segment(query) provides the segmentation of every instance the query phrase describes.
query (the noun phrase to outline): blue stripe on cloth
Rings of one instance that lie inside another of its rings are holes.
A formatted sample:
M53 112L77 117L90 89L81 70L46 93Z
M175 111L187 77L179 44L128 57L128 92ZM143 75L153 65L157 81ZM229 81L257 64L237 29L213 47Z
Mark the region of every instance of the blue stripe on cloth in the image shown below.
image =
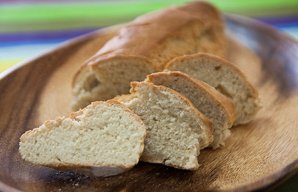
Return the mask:
M14 33L2 34L0 32L0 46L12 46L26 44L36 44L51 43L60 42L82 35L96 30L99 28L93 29L88 28L90 29L77 29L73 30L53 31L42 31L32 32Z
M269 17L255 18L269 24L276 25L274 24L287 23L297 23L298 21L298 15L294 15L296 16L292 16L276 17Z
M274 25L276 27L281 29L290 28L288 29L294 28L298 28L298 22L296 23L282 23Z
M255 18L265 23L275 27L276 28L282 29L289 28L297 28L298 26L298 15L294 15L296 16L279 17L261 18Z
M39 31L33 32L11 33L0 33L0 47L18 46L23 45L32 45L55 44L60 43L67 40L93 31L98 30L98 28L80 28L78 29L65 30L53 31ZM298 16L288 16L290 17L268 18L256 18L259 20L272 26L284 31L288 31L292 34L297 32L298 24ZM294 34L295 37L298 34Z
M59 43L48 43L46 44L35 44L14 46L6 47L0 47L0 61L3 60L26 59L35 55L38 55L43 52L53 49L59 45Z

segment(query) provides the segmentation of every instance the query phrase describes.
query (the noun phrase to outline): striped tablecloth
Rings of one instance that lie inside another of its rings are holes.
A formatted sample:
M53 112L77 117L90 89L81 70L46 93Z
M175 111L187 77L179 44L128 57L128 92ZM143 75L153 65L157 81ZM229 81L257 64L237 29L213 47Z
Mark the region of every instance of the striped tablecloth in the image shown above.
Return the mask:
M46 0L0 0L0 72L17 63L25 59L36 56L42 52L52 49L67 40L75 37L95 30L102 27L130 20L135 17L146 12L173 5L176 5L188 2L184 0L163 0L159 1L131 0L122 1L94 0L78 0L74 1L64 0L56 0L52 1ZM258 19L292 35L298 39L298 0L251 0L247 1L227 0L210 0L223 11L253 17Z
M28 0L0 0L0 73L11 66L26 59L37 56L41 53L54 48L65 41L83 34L85 34L106 26L128 21L141 14L150 11L173 5L178 5L187 2L186 0L146 0L114 0L110 1L106 0ZM298 38L298 0L209 0L222 10L222 11L252 17L262 21L297 38ZM298 191L298 175L275 190L276 191Z

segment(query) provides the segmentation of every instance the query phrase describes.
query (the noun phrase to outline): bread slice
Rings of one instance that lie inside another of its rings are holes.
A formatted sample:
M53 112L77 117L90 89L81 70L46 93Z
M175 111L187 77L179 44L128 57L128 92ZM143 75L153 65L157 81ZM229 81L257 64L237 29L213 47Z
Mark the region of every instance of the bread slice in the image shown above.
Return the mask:
M32 163L56 168L85 170L88 170L96 176L106 176L118 174L132 167L137 164L143 151L146 132L145 126L140 117L135 114L123 105L115 101L107 102L95 102L86 107L85 109L74 113L69 117L63 117L55 120L47 121L38 128L28 131L21 136L20 141L19 151L23 159Z
M259 101L258 94L256 90L247 80L243 73L236 67L232 64L226 60L221 58L214 55L203 53L196 54L178 57L169 62L164 70L176 71L180 71L185 73L189 75L193 78L201 80L205 82L214 87L220 92L230 98L234 102L236 109L236 120L234 124L235 125L247 123L252 120L253 116L256 114L259 109Z
M166 165L181 169L196 170L199 165L197 159L201 148L208 146L213 141L212 132L209 120L194 107L189 100L177 92L169 88L163 86L159 86L146 82L132 82L131 95L128 95L115 98L123 103L141 117L147 128L147 135L145 141L145 146L144 151L141 157L142 161L153 163L162 163Z
M231 100L226 97L207 84L201 81L193 79L184 73L176 71L170 72L160 72L151 74L147 76L147 81L151 82L157 85L162 85L170 88L180 93L186 97L192 102L194 106L211 120L213 124L213 133L214 139L211 145L214 149L224 145L224 141L229 137L230 133L229 127L230 129L234 123L235 117L235 112L234 105Z
M110 40L90 59L86 63L92 70L98 81L97 86L91 86L93 90L81 91L82 90L74 91L74 93L79 93L83 92L86 96L90 92L95 95L88 98L83 96L78 98L74 101L74 109L82 108L93 99L100 100L110 99L120 94L125 94L129 92L130 84L131 81L141 81L149 74L155 71L162 71L166 63L177 56L199 52L207 52L225 56L226 40L224 33L224 24L220 13L211 5L205 2L195 2L187 5L175 8L171 8L143 15L137 18L122 28L118 34ZM75 85L73 87L83 89L84 87ZM82 81L89 81L83 79ZM86 84L78 82L80 84Z

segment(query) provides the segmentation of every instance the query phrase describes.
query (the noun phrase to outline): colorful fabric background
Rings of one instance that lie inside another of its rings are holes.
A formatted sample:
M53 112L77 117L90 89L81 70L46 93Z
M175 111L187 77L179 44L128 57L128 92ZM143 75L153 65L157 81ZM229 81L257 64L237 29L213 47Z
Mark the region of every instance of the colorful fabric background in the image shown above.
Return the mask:
M119 1L115 0L110 1L106 0L78 0L74 1L66 0L0 0L0 72L17 63L25 59L30 58L53 48L67 40L86 33L91 32L101 27L123 22L130 20L137 16L146 12L173 5L184 4L187 0L162 0L158 1L132 0ZM223 11L257 18L258 19L292 35L298 39L298 0L251 0L247 1L231 0L210 0Z

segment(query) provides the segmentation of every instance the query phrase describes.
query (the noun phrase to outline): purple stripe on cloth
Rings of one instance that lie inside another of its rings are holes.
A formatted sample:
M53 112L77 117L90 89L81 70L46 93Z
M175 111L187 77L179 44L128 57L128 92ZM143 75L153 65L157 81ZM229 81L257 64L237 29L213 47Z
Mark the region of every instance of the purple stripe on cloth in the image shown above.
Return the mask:
M278 17L270 17L265 18L263 17L259 18L255 18L257 19L264 22L272 25L285 24L297 24L298 22L298 15L295 16L281 17L276 18Z
M67 40L69 40L69 38L58 38L60 39L56 38L58 39L54 39L48 40L47 39L41 40L27 40L15 42L0 42L0 48L7 47L19 46L28 45L34 45L51 44L57 44L63 42Z
M40 41L49 40L66 39L64 40L69 39L88 33L96 30L99 28L91 28L87 29L79 29L73 30L53 31L42 31L30 32L14 33L0 34L0 45L12 43L12 44L17 43L15 42L21 43L25 41Z

